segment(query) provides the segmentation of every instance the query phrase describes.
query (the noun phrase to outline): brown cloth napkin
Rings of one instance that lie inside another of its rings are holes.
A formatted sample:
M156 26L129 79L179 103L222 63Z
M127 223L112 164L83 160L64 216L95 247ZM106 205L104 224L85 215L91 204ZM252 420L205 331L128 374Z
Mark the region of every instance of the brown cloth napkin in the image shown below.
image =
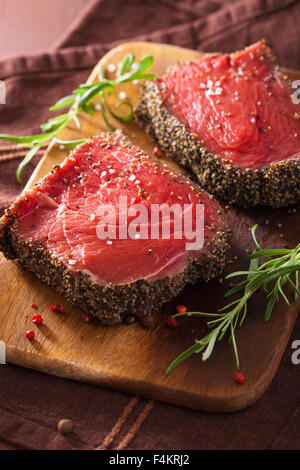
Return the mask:
M276 376L268 390L260 400L250 408L231 414L212 414L177 407L47 375L6 364L0 367L0 439L19 448L36 449L118 449L300 449L299 367L291 362L293 340L300 339L300 321L298 321ZM0 105L1 133L27 134L39 131L38 126L48 118L50 105L86 79L92 68L106 51L121 42L138 39L172 44L207 51L234 51L264 37L271 43L281 64L291 68L300 68L300 28L300 2L291 0L241 0L237 1L187 0L183 1L155 0L141 2L137 0L96 0L90 6L52 50L44 54L13 58L0 62L0 79L5 80L7 91L6 105ZM0 209L4 208L21 190L15 180L15 170L19 160L12 158L15 150L2 150L0 145ZM64 437L57 432L56 425L60 418L70 418L75 426L74 433ZM38 160L37 156L24 175L25 181Z

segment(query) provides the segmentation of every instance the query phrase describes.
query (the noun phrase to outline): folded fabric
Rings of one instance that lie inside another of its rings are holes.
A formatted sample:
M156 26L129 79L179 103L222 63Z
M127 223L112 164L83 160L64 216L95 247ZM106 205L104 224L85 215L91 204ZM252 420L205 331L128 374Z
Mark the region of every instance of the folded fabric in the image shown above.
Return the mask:
M229 415L206 414L134 397L121 393L53 377L10 365L0 365L0 439L21 448L56 449L118 448L139 449L268 449L300 448L298 367L291 362L292 341L300 337L300 321L298 321L275 379L263 397L251 408ZM5 80L7 93L6 106L0 105L1 133L28 134L39 131L39 124L46 121L50 114L48 108L59 98L66 95L87 78L92 68L107 51L121 42L139 40L160 42L207 51L234 51L264 37L272 44L281 65L292 68L300 68L300 58L298 48L300 41L300 1L290 0L213 0L154 0L142 2L138 0L96 0L90 6L53 48L45 54L13 58L0 62L0 79ZM23 150L6 147L1 142L0 151L0 211L22 191L15 179L15 171L21 157L13 158ZM70 436L61 436L55 428L60 418L71 418L76 429ZM24 182L28 178L39 158L37 156L24 172Z

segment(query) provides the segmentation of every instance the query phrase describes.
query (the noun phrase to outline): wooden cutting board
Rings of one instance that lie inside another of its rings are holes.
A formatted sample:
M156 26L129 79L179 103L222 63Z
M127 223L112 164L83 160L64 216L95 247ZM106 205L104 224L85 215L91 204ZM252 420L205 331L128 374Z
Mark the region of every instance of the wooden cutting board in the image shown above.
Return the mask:
M0 339L5 342L8 362L67 378L83 381L197 409L227 412L243 408L255 402L268 387L277 369L297 317L299 304L295 304L290 308L280 302L268 323L262 321L266 298L258 295L250 302L247 320L237 334L241 368L247 379L242 387L234 382L235 365L231 347L226 341L218 343L212 356L207 362L203 363L200 356L195 355L172 372L169 376L164 375L166 368L175 357L205 332L205 321L194 318L181 319L177 329L166 328L166 319L175 312L176 304L186 304L190 310L214 312L224 304L223 295L230 282L217 280L206 285L198 285L184 291L178 298L164 306L155 316L153 329L144 329L138 323L128 326L104 327L98 322L88 324L82 323L80 310L72 307L59 295L38 281L34 275L2 257L0 261ZM258 222L257 238L265 248L286 245L292 247L300 241L299 207L277 210L255 209L248 210L230 209L226 212L227 227L232 230L231 245L227 267L223 276L231 271L247 267L246 250L254 250L249 228ZM152 54L155 59L153 71L160 74L177 61L189 61L199 56L199 52L165 45L141 42L125 44L110 51L100 62L106 70L109 64L116 64L129 53L133 53L139 59L146 54ZM72 125L62 133L61 138L76 139L96 134L105 127L99 114L93 116L81 115L81 130ZM53 165L62 161L68 153L52 143L26 186L31 186L51 169ZM116 124L137 144L151 154L154 145L135 122L124 125ZM120 87L135 106L138 100L140 84L125 84ZM33 301L38 305L38 312L44 316L44 324L38 327L32 326L31 319L34 312L30 306ZM53 302L65 305L66 314L54 315L48 308ZM31 343L24 336L26 329L35 329L37 338ZM300 79L300 72L286 71L292 79ZM97 79L98 64L89 79L89 83Z

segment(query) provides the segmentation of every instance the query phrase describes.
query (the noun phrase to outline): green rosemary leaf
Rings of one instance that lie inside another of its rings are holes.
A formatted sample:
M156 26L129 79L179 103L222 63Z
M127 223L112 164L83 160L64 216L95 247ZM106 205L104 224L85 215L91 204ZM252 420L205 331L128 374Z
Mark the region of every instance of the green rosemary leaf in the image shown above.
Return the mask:
M71 116L71 120L75 120L74 121L78 129L80 129L80 123L76 114L75 114Z
M282 296L288 306L290 306L290 303L287 297L283 291L282 289L281 278L281 276L277 281L278 286L278 290Z
M81 84L78 88L73 90L73 94L75 97L76 102L78 102L78 101L82 95L83 95L85 91L89 90L91 87L91 85Z
M69 120L70 116L69 113L65 113L54 118L49 119L47 123L43 124L40 126L41 130L45 133L49 133L54 131L63 123Z
M219 341L223 338L227 331L230 324L229 322L226 322L223 328L220 333L219 337Z
M118 72L118 76L123 76L126 72L130 70L134 62L135 58L133 54L129 54L129 55L125 57Z
M146 74L138 74L138 76L134 78L140 80L152 79L155 79L156 77L156 75L152 73L148 73Z
M219 309L218 308L218 312L224 312L224 311L229 309L232 306L238 303L239 303L240 299L236 299L238 300L235 300L223 307ZM223 314L226 315L226 313ZM225 295L224 296L225 298Z
M134 117L133 108L132 104L128 101L121 101L116 104L116 109L118 109L122 106L127 106L129 109L129 113L125 116L121 116L121 120L124 122L127 122L133 119ZM120 120L120 117L119 118Z
M143 59L142 59L138 65L137 69L134 72L128 73L118 77L118 83L123 83L135 80L153 79L156 78L156 74L149 73L145 74L144 72L148 69L150 68L153 63L153 56L146 55Z
M203 316L201 317L214 316L219 317L219 314L210 313L196 312L186 312L182 313L178 313L172 316L173 318L187 316Z
M100 104L100 111L104 121L110 132L114 132L115 128L111 125L106 116L103 105L100 102L99 106Z
M247 270L249 271L239 271L232 273L231 273L224 278L227 279L228 279L242 275L255 274L257 273L257 271L253 271Z
M277 298L276 291L272 291L272 293L268 301L265 312L264 319L266 322L269 321L270 318L274 308Z
M104 82L100 82L88 88L84 93L83 93L78 102L78 106L79 108L83 108L88 102L89 101L97 95L100 91L104 91L106 89L111 88L112 84Z
M207 323L207 326L210 328L214 327L214 326L219 324L223 322L224 319L226 314L220 314L217 316L219 317L213 320L209 320Z
M289 260L289 264L294 264L294 263L296 260L298 253L299 252L295 249L291 251L291 255Z
M100 64L98 75L99 80L100 82L105 81L104 69L102 64Z
M153 56L149 55L145 55L141 60L136 71L140 73L143 72L148 69L152 66L154 60Z
M43 134L30 136L24 137L26 136L16 136L5 134L0 134L0 139L3 140L16 143L25 144L32 144L33 142L40 141L45 141L47 136L48 135Z
M237 311L236 315L232 316L233 317L229 319L231 324L236 328L237 325L239 321L242 310L243 312L242 318L244 316L247 304L247 302L243 302L241 301L239 305L237 307ZM231 338L231 336L229 339L230 342Z
M235 336L235 332L234 334L235 328L234 329L233 325L231 321L230 327L231 333L231 337L234 353L236 363L238 370L239 368L239 356L236 341Z
M127 115L123 116L118 115L114 113L108 104L106 100L105 99L105 104L108 111L111 115L113 117L117 120L121 121L122 122L128 122L133 119L134 116L133 111L133 107L131 103L127 101L123 101L119 102L116 106L117 110L120 106L124 105L129 107L129 112Z
M92 105L90 105L86 104L82 106L82 110L87 113L87 114L92 115L94 114L95 110L94 106Z
M56 104L49 108L51 112L52 111L55 111L63 109L69 107L75 102L75 98L73 95L69 95L59 100Z
M113 82L105 79L103 80L98 81L100 82L91 83L93 84L88 84L84 83L79 85L79 87L74 90L73 89L73 93L76 97L78 100L77 96L80 95L82 96L85 92L86 91L94 87L100 85L98 84L106 83L112 86L113 86Z
M249 283L249 286L252 282L252 286L255 290L262 286L264 282L268 283L278 278L283 275L299 271L300 267L300 263L296 263L292 266L284 266L276 268L273 270L268 272L264 272L262 273L253 280L251 279Z
M259 258L254 259L250 260L249 269L249 271L247 277L247 283L245 287L244 294L245 295L247 295L249 290L249 287L248 282L250 278L256 275L259 265Z
M217 329L212 332L208 345L206 347L202 357L202 360L205 361L210 357L214 347L216 341L219 333L219 330Z
M289 283L292 287L295 292L295 297L300 296L300 292L298 288L297 284L296 284L291 280L290 275L287 275L286 277L286 281L289 282ZM298 272L297 270L296 275L297 277Z
M248 278L252 276L253 274L250 273L256 272L257 268L258 270L259 264L259 259L258 257L254 259L252 259L250 260L249 269Z
M247 312L247 302L245 302L244 305L243 313L240 320L239 325L240 326L242 325L245 319Z
M166 371L166 374L168 374L176 367L181 363L194 354L198 349L199 351L199 344L197 343L195 344L182 353L171 363ZM202 350L204 347L203 345L203 347Z
M81 144L85 142L86 140L87 139L70 140L61 140L56 138L55 141L58 143L56 144L62 145L68 147L73 147Z
M258 224L256 224L252 227L251 231L252 237L257 249L259 250L263 250L262 249L258 243L256 237L255 233L258 226Z
M244 279L246 280L242 281L227 291L225 292L224 297L226 298L239 292L244 289L247 285L248 283L248 279Z
M37 146L32 147L27 153L25 157L19 165L16 174L17 180L21 185L21 174L23 169L32 159L38 151L40 149L40 145L35 145Z
M125 75L118 80L119 83L123 83L130 82L134 80L138 80L155 79L157 75L153 74L141 74L137 72L134 73L130 75Z
M271 256L276 256L286 254L288 254L292 251L289 249L271 249L267 250L258 250L251 254L246 257L250 260L253 259L266 257Z

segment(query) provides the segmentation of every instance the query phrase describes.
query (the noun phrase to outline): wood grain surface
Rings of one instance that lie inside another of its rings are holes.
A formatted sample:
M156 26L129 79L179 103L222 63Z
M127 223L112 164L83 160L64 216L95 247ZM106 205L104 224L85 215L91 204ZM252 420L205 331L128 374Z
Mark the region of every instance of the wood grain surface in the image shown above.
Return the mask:
M196 354L166 377L165 370L172 360L205 332L205 321L194 318L181 319L178 329L168 329L165 322L167 317L174 313L177 304L186 304L190 310L214 312L225 303L223 295L230 282L217 280L206 285L197 285L184 291L180 297L167 304L155 315L153 329L147 330L136 324L130 326L104 327L97 322L86 324L82 322L80 310L72 307L60 296L37 280L34 275L2 257L0 261L0 339L5 341L7 348L7 358L9 362L56 375L113 388L196 409L227 412L243 408L255 402L268 387L276 371L289 338L298 313L299 304L294 304L289 310L283 302L277 306L270 321L264 324L263 317L265 299L263 295L258 295L250 302L248 317L236 335L240 354L241 368L247 379L243 386L236 384L233 379L235 368L231 345L225 341L218 343L212 357L204 364ZM246 250L253 250L250 231L251 226L258 222L257 238L265 248L285 245L293 247L300 240L299 207L276 210L259 209L243 210L233 208L226 210L226 223L231 232L231 248L225 273L247 267ZM188 61L199 56L199 52L159 44L141 43L128 43L111 50L101 61L105 69L111 63L116 64L129 53L134 53L138 60L146 54L154 54L153 72L162 73L170 65L180 61ZM105 128L98 113L93 116L82 115L80 131L73 125L64 131L60 137L70 139L96 134ZM31 186L51 169L53 165L62 161L68 153L52 143L30 179L27 188ZM152 152L153 144L135 122L122 125L116 123L131 139L148 153ZM125 84L119 89L125 92L133 104L137 104L140 85ZM44 324L34 328L30 320L33 312L30 306L33 301L38 305L38 312L44 316ZM66 313L62 315L55 315L48 309L53 302L65 305ZM36 339L30 343L24 336L25 331L32 328L36 330ZM99 64L92 73L89 82L96 80ZM288 71L291 78L300 78L299 72ZM117 96L112 98L111 105L118 100ZM165 161L175 167L174 162Z
M0 0L0 58L2 59L11 55L43 52L53 46L62 35L64 35L78 15L81 14L91 0Z

